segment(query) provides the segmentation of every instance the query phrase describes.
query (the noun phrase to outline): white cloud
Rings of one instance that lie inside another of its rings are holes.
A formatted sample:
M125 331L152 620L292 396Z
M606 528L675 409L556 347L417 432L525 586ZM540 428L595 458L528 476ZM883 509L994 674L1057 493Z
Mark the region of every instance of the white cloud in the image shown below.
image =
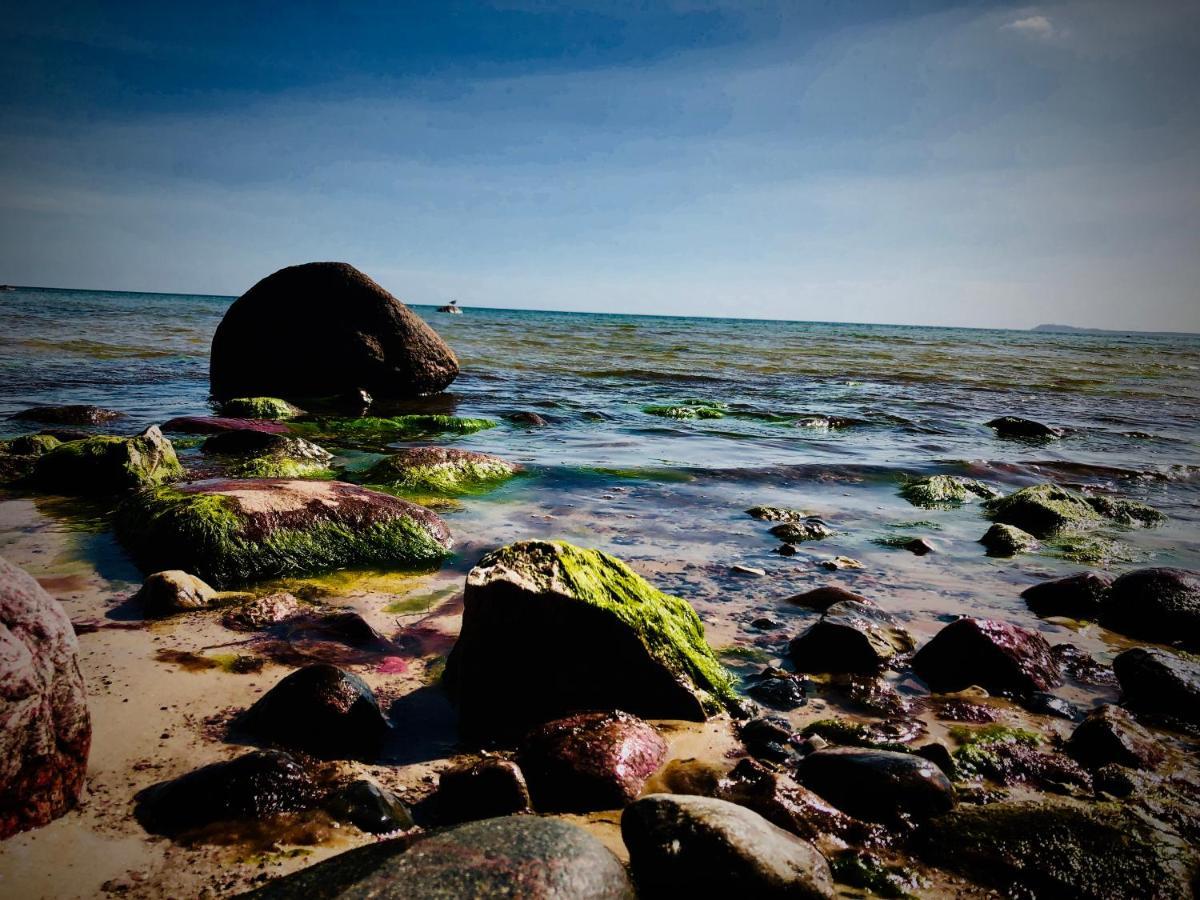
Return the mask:
M1035 14L1016 19L1003 27L1027 35L1042 39L1048 39L1053 37L1058 33L1053 23L1045 15Z

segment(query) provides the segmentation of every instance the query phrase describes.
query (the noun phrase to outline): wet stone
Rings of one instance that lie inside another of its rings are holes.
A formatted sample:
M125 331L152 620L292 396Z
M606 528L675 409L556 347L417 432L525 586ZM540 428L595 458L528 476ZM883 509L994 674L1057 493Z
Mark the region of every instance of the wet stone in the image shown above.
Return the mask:
M443 771L439 777L439 784L432 803L435 816L439 822L449 824L531 812L532 802L524 775L516 763L507 759L490 757L459 764Z
M754 677L753 682L748 690L749 695L757 701L776 709L787 710L798 708L807 702L806 682L792 674L770 666Z
M1021 593L1030 609L1040 616L1064 616L1080 619L1095 619L1099 614L1101 601L1112 582L1112 577L1105 574L1090 571L1041 583L1028 588Z
M1117 656L1113 664L1113 669L1121 687L1123 704L1133 710L1180 720L1191 723L1200 723L1200 659L1189 654L1175 653L1160 648L1132 648Z
M1066 745L1066 751L1083 764L1095 768L1110 764L1117 764L1137 769L1154 769L1166 756L1161 744L1126 711L1116 706L1106 704L1096 709L1075 729Z
M830 527L817 517L812 517L799 522L785 521L771 528L770 534L789 544L796 544L808 541L821 540L836 533Z
M846 601L852 601L868 605L874 605L869 599L839 586L833 585L827 585L799 594L789 597L785 602L794 605L816 610L823 613L836 604Z
M1040 545L1034 536L1014 526L1000 523L995 523L989 527L979 542L988 550L989 555L998 556L1010 556L1038 549Z
M912 638L895 617L875 606L855 601L843 601L828 608L820 620L812 625L789 644L789 654L797 669L808 672L867 672L877 670L889 664L897 656L910 652L915 646Z
M913 754L858 748L834 748L813 752L804 758L797 769L798 780L842 811L858 818L881 822L893 822L899 814L922 819L949 810L955 803L955 790L938 765Z
M966 617L946 625L912 659L913 670L935 692L956 692L975 684L995 693L1024 696L1058 686L1061 682L1059 669L1044 638L1039 634L1010 624L992 620Z
M1138 570L1124 574L1114 581L1102 602L1100 620L1104 626L1129 636L1166 643L1175 643L1188 648L1200 647L1200 573L1182 569L1161 567Z
M347 784L327 797L323 805L326 810L336 820L349 823L363 831L372 834L384 834L409 830L415 826L408 810L396 796L373 782L360 779Z

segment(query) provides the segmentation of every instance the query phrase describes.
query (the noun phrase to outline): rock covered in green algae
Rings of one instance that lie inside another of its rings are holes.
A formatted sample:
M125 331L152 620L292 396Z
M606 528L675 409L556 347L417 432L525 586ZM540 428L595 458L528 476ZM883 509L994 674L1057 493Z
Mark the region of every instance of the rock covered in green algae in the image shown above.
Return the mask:
M303 410L285 400L275 397L243 397L228 400L221 404L220 409L222 415L227 417L272 420L285 420L304 414Z
M95 436L62 444L42 454L34 466L32 478L40 488L58 493L71 494L105 494L167 483L183 477L184 471L177 458L173 446L157 426L151 426L135 437Z
M385 485L395 489L417 493L434 493L457 494L479 491L492 487L516 474L521 467L492 455L445 446L425 446L405 449L382 460L358 476L356 480L369 484Z
M457 417L439 414L414 414L388 417L316 418L290 422L288 427L291 432L334 444L371 448L380 447L397 440L409 440L441 434L469 434L495 427L497 423L491 419Z
M11 483L21 481L29 477L33 471L39 458L62 443L57 437L47 434L30 434L7 440L0 441L0 483Z
M830 898L836 894L827 860L811 843L776 826L751 810L720 799L691 795L651 794L626 807L621 818L622 836L630 854L630 863L641 898L698 897Z
M680 404L652 405L643 408L644 412L651 415L679 420L714 419L724 418L725 414L724 404L702 401L692 401Z
M906 481L900 489L900 495L914 505L925 508L936 508L942 506L957 505L976 499L992 499L999 496L999 491L980 481L960 476L948 475L934 475Z
M790 642L789 655L800 672L874 672L887 665L898 655L912 651L915 646L913 639L894 616L874 605L851 600L845 600L828 607L822 618Z
M1113 582L1102 602L1100 620L1105 627L1129 636L1168 643L1178 643L1187 648L1200 647L1200 573L1176 568L1156 567L1136 570L1122 575Z
M454 898L510 897L531 900L633 900L634 892L622 864L602 843L579 827L560 820L527 816L513 816L472 822L424 836L391 840L351 850L272 882L242 897L255 900L450 900Z
M37 421L49 424L70 425L101 425L126 418L125 413L90 405L59 405L33 407L11 415L12 419Z
M305 575L346 567L389 566L412 567L436 564L445 557L451 544L448 527L434 512L396 497L341 482L276 479L215 479L171 487L152 488L135 494L119 507L116 519L117 534L141 564L151 569L180 568L193 572L218 587L237 582L288 575Z
M1137 897L1153 900L1191 896L1191 880L1196 870L1196 852L1178 834L1162 823L1112 803L1087 806L1063 801L996 802L981 806L961 806L927 823L917 834L917 849L927 861L1005 890L1022 887L1032 896L1084 898L1103 900Z
M1011 556L1038 549L1040 545L1034 536L1021 529L1011 525L1000 523L993 523L979 541L988 551L989 555L998 556Z
M952 727L949 732L961 745L953 754L954 767L960 776L986 778L1005 786L1022 784L1059 793L1081 792L1092 793L1091 776L1072 759L1037 749L1042 742L1041 735L1024 729L991 723L980 728Z
M329 452L309 441L299 437L253 430L235 430L218 433L206 439L202 446L202 453L224 459L224 473L232 477L267 478L333 477L328 465L333 456Z
M1165 521L1165 516L1150 507L1133 501L1115 500L1105 497L1088 497L1057 485L1046 483L1023 488L1009 495L988 501L984 506L995 521L1015 526L1040 538L1049 538L1084 528L1093 523L1108 520L1124 525L1138 524L1152 526Z
M1097 513L1105 518L1123 525L1132 526L1154 527L1165 522L1167 518L1163 513L1145 504L1135 501L1116 499L1105 496L1088 496L1087 501Z
M522 541L487 554L467 577L462 632L447 662L444 683L459 706L461 729L472 735L516 734L579 709L622 709L645 718L673 718L699 721L736 700L731 678L707 644L699 617L687 602L657 590L616 557L560 541Z

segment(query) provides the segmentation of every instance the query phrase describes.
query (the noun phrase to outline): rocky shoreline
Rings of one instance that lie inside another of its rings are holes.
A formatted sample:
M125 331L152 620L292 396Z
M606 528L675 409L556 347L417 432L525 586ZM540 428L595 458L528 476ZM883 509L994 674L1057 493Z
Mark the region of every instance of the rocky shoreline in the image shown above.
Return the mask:
M128 437L113 433L122 414L92 406L31 409L20 420L46 426L0 446L0 474L24 533L4 551L24 561L71 538L45 529L40 497L88 507L119 565L141 564L144 584L115 603L90 563L71 590L88 611L66 627L61 605L15 565L0 569L7 682L29 685L0 701L10 764L0 778L0 887L54 884L54 873L36 871L79 829L122 848L79 895L400 896L673 897L681 891L748 896L1190 896L1200 864L1200 786L1195 749L1200 730L1200 574L1172 567L1091 568L1029 586L1022 625L972 612L922 620L878 602L879 582L850 591L835 576L863 565L847 555L813 557L831 574L800 595L762 590L762 614L741 623L715 622L635 563L546 534L553 522L488 546L453 528L455 507L528 476L522 464L438 442L499 424L437 413L369 414L390 383L412 393L443 388L458 370L452 351L364 275L343 271L308 273L305 291L350 291L369 337L336 345L358 380L285 389L286 374L214 362L215 416L187 415ZM1166 517L1146 504L1046 481L1006 491L980 478L940 475L904 481L896 491L916 512L966 509L979 517L980 553L1002 561L1033 552L1100 566L1122 550L1110 533L1160 527ZM736 511L789 559L862 525L851 516L775 505ZM295 268L266 279L239 301L219 343L241 347L270 323L274 289L297 291ZM1109 665L1070 640L1051 642L1063 619L1098 623L1123 648ZM1059 441L1064 431L1008 415L985 424L1005 439ZM884 546L935 558L942 550L926 522L914 522ZM126 707L163 732L156 751L121 738ZM646 411L651 417L716 419L725 414L717 405L678 404ZM393 605L434 584L445 591L398 628ZM721 576L770 585L767 568L741 565ZM141 691L149 660L167 677ZM513 427L553 427L541 416L510 420ZM338 571L359 580L330 589Z

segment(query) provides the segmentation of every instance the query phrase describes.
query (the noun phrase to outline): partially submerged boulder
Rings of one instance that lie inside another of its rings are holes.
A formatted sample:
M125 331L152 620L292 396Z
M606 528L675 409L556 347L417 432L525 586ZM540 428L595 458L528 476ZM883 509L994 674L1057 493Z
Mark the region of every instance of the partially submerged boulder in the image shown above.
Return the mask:
M1040 484L1021 489L1009 495L989 501L984 505L995 521L1014 526L1039 538L1049 538L1087 525L1100 519L1099 515L1082 495L1054 484Z
M146 618L156 618L205 608L215 603L220 596L219 592L197 577L181 570L166 570L149 575L131 599L142 605Z
M213 336L210 366L211 391L218 398L251 396L320 397L364 390L377 397L411 397L440 392L458 376L458 362L453 352L428 324L366 275L344 262L317 262L284 268L261 280L230 306Z
M994 430L998 436L1029 439L1039 439L1043 440L1061 437L1063 433L1061 429L1035 421L1015 416L1003 416L985 423Z
M579 812L621 808L637 798L649 777L660 767L667 753L667 745L651 725L633 716L619 711L582 713L547 723L528 734L520 746L518 760L528 782L534 804L541 811Z
M355 479L364 483L384 485L401 490L418 493L441 493L456 494L480 491L493 487L516 474L521 467L493 455L444 446L425 446L404 449L376 463Z
M1102 603L1100 621L1104 626L1129 636L1167 643L1178 643L1186 647L1200 647L1200 573L1176 568L1159 567L1136 570L1122 575L1113 582Z
M1078 574L1033 585L1022 592L1020 596L1025 599L1029 608L1039 616L1066 616L1079 619L1095 619L1099 614L1102 600L1112 582L1112 577L1102 573L1087 571Z
M0 840L25 829L41 827L74 807L84 783L92 732L85 688L77 663L78 643L69 620L61 605L49 596L29 574L0 557Z
M785 521L770 528L770 534L790 544L800 543L805 541L820 540L835 534L834 530L818 517L809 517L798 521Z
M497 423L490 419L460 417L440 414L408 414L387 417L369 416L354 418L314 418L290 422L288 426L289 431L312 439L337 445L372 450L381 450L393 442L414 440L442 434L470 434L495 427Z
M194 573L217 586L274 576L310 574L344 567L387 566L419 567L442 561L451 543L447 526L431 511L396 497L341 482L276 479L214 479L139 492L119 508L116 523L118 535L141 564L154 569L181 568Z
M723 800L699 796L650 794L626 808L621 818L622 836L630 854L630 866L642 898L693 896L700 897L832 898L836 894L827 861L812 844L771 824L755 812Z
M981 538L979 542L988 550L989 555L996 556L1011 556L1038 549L1039 543L1034 536L1021 529L1011 525L1000 523L993 523Z
M137 436L130 438L100 435L61 444L40 456L33 469L33 479L42 489L65 494L107 494L168 483L183 477L184 473L171 443L156 426L151 426Z
M828 608L821 619L790 642L789 655L800 672L874 672L887 665L897 656L912 651L916 645L911 636L892 615L874 605L846 599Z
M314 664L287 675L243 713L234 724L237 729L265 742L277 744L288 749L302 750L322 758L370 760L376 756L389 728L372 690L361 678L329 664Z
M247 900L446 900L450 898L520 897L530 900L633 900L634 892L622 864L601 842L577 826L556 819L514 816L471 822L415 839L390 840L347 851L277 880L243 896Z
M912 661L912 669L934 692L955 692L976 684L994 693L1027 696L1038 691L1044 691L1061 684L1061 675L1048 644L1040 634L1003 622L965 616L947 625L916 653Z
M234 430L217 433L207 439L202 446L203 453L223 459L225 473L230 476L251 478L272 477L330 477L332 474L328 467L332 454L311 442L299 437L254 430Z
M125 413L91 405L55 405L53 406L39 406L26 409L11 415L12 419L35 421L48 424L71 425L98 425L105 424L126 418Z
M848 601L868 605L873 605L872 601L865 597L836 585L825 585L787 598L787 603L816 610L823 613L836 604Z
M933 475L905 481L900 490L900 495L914 505L925 508L935 508L960 504L977 499L991 499L999 496L999 491L983 482L961 476L949 475Z
M240 397L227 400L221 404L220 411L222 415L227 417L269 420L285 420L304 414L303 410L287 401L277 397Z
M580 709L622 709L647 718L672 718L698 721L736 701L730 677L707 644L699 617L686 601L660 592L615 557L559 541L522 541L487 554L467 577L462 631L446 665L444 682L460 710L460 724L465 733L476 735L514 734Z
M1120 684L1123 704L1136 711L1177 719L1195 724L1200 723L1200 658L1187 653L1174 653L1164 649L1135 647L1121 653L1113 660L1113 670Z
M31 476L40 457L62 443L57 437L47 434L30 434L7 440L0 441L0 484L12 483L25 480Z
M901 815L924 818L949 810L955 803L955 789L940 768L932 762L914 754L864 748L842 747L815 751L803 758L796 772L800 782L845 813L868 821L893 822Z

